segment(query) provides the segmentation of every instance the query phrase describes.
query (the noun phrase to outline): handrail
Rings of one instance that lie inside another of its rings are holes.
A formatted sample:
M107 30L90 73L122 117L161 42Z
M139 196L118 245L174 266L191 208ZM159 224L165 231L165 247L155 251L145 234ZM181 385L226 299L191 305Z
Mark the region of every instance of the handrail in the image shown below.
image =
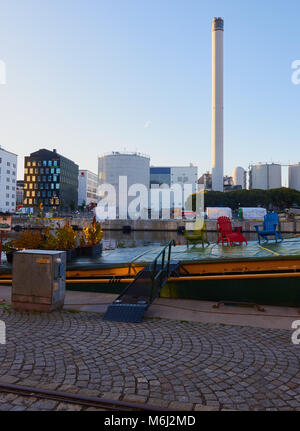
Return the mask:
M150 303L151 301L152 303L154 290L155 282L160 276L160 285L162 285L163 281L163 277L165 270L165 255L167 248L168 250L168 254L166 266L166 274L168 278L169 276L170 269L171 247L176 245L175 241L174 240L170 240L157 255L153 261L150 266L150 268L152 271L152 283L150 297ZM162 261L160 270L157 273L157 262L161 255L162 257Z

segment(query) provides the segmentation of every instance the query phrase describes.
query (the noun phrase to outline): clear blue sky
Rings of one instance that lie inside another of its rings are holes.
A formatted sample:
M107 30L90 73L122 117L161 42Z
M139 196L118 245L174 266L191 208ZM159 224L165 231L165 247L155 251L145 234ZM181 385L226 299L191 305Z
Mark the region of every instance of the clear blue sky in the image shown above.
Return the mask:
M78 163L84 169L97 170L97 156L112 150L138 151L149 154L153 165L180 165L194 162L199 168L199 174L211 167L211 23L214 15L225 18L225 170L230 175L234 166L240 165L246 168L250 162L267 161L300 162L300 86L293 85L291 63L300 58L299 0L206 0L2 0L0 19L0 57L7 65L7 85L0 85L0 146L19 154L19 179L23 174L23 156L42 147L57 150Z

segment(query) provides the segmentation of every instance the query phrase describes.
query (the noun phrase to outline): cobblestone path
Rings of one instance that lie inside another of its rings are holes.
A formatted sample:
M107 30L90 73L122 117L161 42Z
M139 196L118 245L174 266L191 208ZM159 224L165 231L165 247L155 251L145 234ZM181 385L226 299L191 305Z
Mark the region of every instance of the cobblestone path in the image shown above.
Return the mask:
M129 324L103 321L99 313L85 313L57 312L49 314L18 313L0 306L0 319L6 323L7 345L0 345L0 382L12 383L114 399L145 403L176 409L199 410L203 409L270 410L300 410L300 346L291 344L291 331L208 324L160 319L149 319L140 324ZM0 410L11 408L20 409L42 409L48 402L23 404L16 396L0 394ZM57 403L49 401L46 410L53 410L61 407Z

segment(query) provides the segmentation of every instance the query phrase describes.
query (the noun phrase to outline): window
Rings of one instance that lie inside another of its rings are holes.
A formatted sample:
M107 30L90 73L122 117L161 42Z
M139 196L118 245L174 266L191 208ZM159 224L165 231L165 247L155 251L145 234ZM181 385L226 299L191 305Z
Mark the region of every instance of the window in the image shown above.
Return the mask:
M49 184L47 182L45 185L45 189L48 190L49 188Z
M32 199L30 197L29 201L29 205L32 205Z
M57 190L58 189L60 188L60 184L58 183L55 185Z
M36 194L35 191L32 191L31 195L32 193L32 197L35 197Z
M6 182L10 182L10 178L6 178Z
M7 162L7 166L10 166L10 162Z
M44 174L44 168L41 168L40 170L40 174Z
M47 166L47 161L44 160L43 162L43 166Z
M27 176L26 179L27 182L30 182L30 176Z
M49 174L49 168L46 168L45 170L45 174Z
M12 198L14 199L15 198L15 194L12 194Z
M9 206L9 202L6 202L6 206Z
M36 165L36 161L33 161L32 164L33 167L37 166Z
M47 194L48 197L51 197L51 191L48 191Z
M34 172L33 168L30 168L29 171L30 174L33 174Z
M6 194L6 198L9 198L11 196L8 194Z
M41 176L37 176L37 182L40 182L41 180Z
M33 184L31 182L29 185L29 189L32 190L33 188Z
M42 191L42 197L46 197L46 191Z
M54 160L53 162L53 166L57 166L57 160Z
M60 174L60 168L57 168L56 170L56 174Z
M36 183L34 183L34 189L38 189L38 184Z
M42 181L45 182L46 182L46 176L42 176Z
M39 167L42 166L42 162L40 161L38 161L37 164Z
M10 186L6 186L6 190L9 190L10 188Z
M55 175L53 175L53 181L56 182L57 180L57 176Z
M54 183L51 183L51 188L53 191L54 187Z
M56 199L55 202L56 205L59 205L59 199Z
M55 173L55 169L53 168L52 167L50 171L52 175L53 174Z
M30 191L26 191L26 197L29 197L30 195Z
M37 191L37 197L40 197L41 193L40 191Z
M39 173L39 169L37 168L35 168L35 174L38 174Z
M27 205L27 199L24 199L24 205Z
M12 190L15 191L15 187L13 186L12 185Z
M42 190L44 187L43 183L40 183L40 189Z
M48 177L48 181L51 182L52 180L52 176L50 174Z
M29 160L27 163L27 167L30 167L31 166L31 162Z
M16 172L14 171L12 171L12 175L15 176L16 174Z
M16 168L16 164L14 162L13 167L14 168Z
M50 159L48 162L48 166L51 167L52 165L52 161Z
M28 184L26 182L24 185L24 186L25 191L28 187Z
M16 183L16 180L14 179L12 179L12 183Z

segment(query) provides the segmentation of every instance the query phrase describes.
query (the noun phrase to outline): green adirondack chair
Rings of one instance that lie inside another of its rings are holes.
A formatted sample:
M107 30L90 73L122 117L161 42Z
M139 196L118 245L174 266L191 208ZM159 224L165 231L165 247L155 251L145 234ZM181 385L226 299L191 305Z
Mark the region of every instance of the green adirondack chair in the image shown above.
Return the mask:
M193 228L190 230L186 230L185 233L185 237L187 241L187 248L189 248L189 244L191 244L195 246L200 243L202 244L203 249L205 244L209 245L209 242L207 238L206 225L204 219L197 219L193 224Z

